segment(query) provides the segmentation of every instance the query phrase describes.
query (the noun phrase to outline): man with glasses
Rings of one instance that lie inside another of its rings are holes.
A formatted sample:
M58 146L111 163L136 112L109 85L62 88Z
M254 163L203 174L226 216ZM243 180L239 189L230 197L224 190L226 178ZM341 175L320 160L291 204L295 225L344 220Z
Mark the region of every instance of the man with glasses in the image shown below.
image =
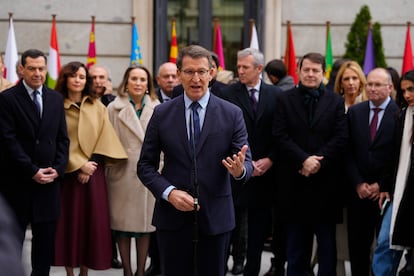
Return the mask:
M160 251L161 267L163 276L199 276L224 275L228 247L231 232L235 225L233 203L231 191L230 177L237 179L240 186L249 179L252 173L251 155L248 148L247 133L241 110L236 106L211 94L208 85L213 73L211 55L209 51L196 44L181 49L177 60L178 76L184 88L184 94L157 106L149 123L138 164L138 176L154 195L156 199L153 222L157 229L157 237ZM161 172L157 172L161 150L164 155L164 164Z
M369 100L350 107L347 114L350 140L346 162L347 182L352 189L348 204L348 235L349 255L352 275L370 275L371 267L372 246L374 239L380 228L381 218L380 209L378 201L386 179L392 172L390 158L395 155L394 136L398 111L398 106L390 97L393 87L391 76L386 69L377 68L370 71L367 77L366 91Z

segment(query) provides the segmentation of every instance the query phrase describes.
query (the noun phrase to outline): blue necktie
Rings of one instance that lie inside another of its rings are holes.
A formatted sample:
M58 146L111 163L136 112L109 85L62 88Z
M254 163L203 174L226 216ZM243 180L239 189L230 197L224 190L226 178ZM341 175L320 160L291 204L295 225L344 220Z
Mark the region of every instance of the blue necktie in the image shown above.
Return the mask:
M37 95L41 93L40 92L36 90L34 90L32 96L33 94L33 101L36 107L39 117L41 116L41 106L37 98Z
M200 120L198 110L199 107L201 107L199 103L197 102L193 102L190 106L191 110L190 119L189 134L190 132L190 145L197 145L200 135ZM193 138L194 136L194 140L193 142Z

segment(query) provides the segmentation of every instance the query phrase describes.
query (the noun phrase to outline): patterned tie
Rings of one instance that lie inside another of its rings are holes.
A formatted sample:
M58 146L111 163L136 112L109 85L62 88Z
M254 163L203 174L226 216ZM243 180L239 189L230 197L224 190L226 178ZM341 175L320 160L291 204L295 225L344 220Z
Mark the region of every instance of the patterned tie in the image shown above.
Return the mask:
M257 100L255 94L258 91L254 88L250 89L250 97L253 111L256 112L257 108Z
M190 117L190 124L189 128L190 136L190 145L197 145L200 135L200 120L198 110L199 107L201 107L199 103L197 102L193 102L190 106L192 114L191 112ZM193 142L193 138L194 136L194 140ZM194 134L193 132L194 130Z
M36 107L39 117L41 116L41 106L37 98L38 93L40 96L40 92L36 90L34 91L33 91L32 95L33 97L33 101Z
M370 128L370 133L371 141L373 141L375 137L377 129L378 123L378 114L381 109L381 108L376 107L378 108L373 108L374 113L373 117L371 121Z

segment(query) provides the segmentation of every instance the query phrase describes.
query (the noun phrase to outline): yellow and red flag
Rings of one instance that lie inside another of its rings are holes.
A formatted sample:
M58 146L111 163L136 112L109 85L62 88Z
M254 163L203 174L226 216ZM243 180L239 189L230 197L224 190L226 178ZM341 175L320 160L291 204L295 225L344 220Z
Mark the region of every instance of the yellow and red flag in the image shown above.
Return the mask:
M171 45L170 50L169 61L173 63L176 63L176 61L178 54L177 33L176 35L176 21L173 17L171 25Z
M95 34L95 27L94 29L95 21L95 16L92 16L92 20L91 29L89 40L89 46L87 60L87 68L89 68L97 62L96 53Z

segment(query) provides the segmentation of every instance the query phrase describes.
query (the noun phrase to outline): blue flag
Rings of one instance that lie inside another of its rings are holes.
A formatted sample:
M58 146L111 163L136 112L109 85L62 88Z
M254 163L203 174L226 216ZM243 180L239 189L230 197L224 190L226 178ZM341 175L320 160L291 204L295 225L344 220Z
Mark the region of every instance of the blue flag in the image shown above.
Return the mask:
M132 35L132 41L131 48L130 63L131 65L136 64L143 64L143 62L140 47L139 38L137 28L135 23L133 24Z

